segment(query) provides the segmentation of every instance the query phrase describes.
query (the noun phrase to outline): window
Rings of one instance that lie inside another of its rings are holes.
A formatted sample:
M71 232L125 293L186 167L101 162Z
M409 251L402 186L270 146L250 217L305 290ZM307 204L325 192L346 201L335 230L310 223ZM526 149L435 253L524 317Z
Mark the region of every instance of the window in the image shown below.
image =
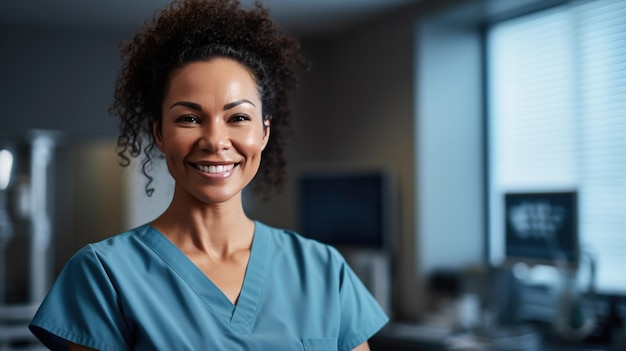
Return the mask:
M626 0L597 0L592 1L572 1L557 7L493 24L487 31L488 93L488 122L489 260L496 265L504 260L504 228L503 205L505 193L524 191L578 191L579 235L581 252L595 256L597 267L596 286L599 292L626 294L626 277L623 270L626 265Z

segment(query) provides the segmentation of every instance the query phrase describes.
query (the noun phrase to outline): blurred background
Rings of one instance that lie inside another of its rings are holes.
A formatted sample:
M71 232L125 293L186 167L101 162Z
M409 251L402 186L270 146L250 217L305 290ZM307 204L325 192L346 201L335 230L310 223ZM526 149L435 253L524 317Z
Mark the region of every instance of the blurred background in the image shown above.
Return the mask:
M273 226L288 228L338 247L394 321L372 343L373 350L548 350L626 350L626 138L626 0L265 0L275 21L299 39L312 67L301 75L301 88L294 103L294 132L288 144L288 181L283 192L264 202L246 195L246 207L251 216ZM0 261L0 350L34 348L25 325L61 268L78 248L152 220L168 205L173 184L163 165L154 164L155 192L151 199L144 194L145 180L134 163L128 168L119 167L116 153L117 121L107 114L119 65L118 42L127 39L167 1L123 0L93 2L27 0L2 3L0 15Z

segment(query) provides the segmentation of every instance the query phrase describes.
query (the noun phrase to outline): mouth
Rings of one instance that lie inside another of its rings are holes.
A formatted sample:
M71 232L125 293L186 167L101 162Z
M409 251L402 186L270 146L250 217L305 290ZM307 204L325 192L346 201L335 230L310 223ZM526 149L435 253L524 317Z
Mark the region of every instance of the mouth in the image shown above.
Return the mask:
M226 173L232 170L238 163L225 164L215 165L205 165L193 163L190 164L196 169L204 173L213 174L221 174Z

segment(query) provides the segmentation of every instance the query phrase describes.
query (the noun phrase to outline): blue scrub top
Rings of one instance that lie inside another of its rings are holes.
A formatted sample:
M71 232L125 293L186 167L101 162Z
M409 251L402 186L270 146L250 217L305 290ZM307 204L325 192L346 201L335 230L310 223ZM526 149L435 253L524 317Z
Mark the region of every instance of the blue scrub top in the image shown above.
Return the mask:
M48 347L54 350L66 350L68 341L99 350L286 350L351 350L367 340L389 320L379 305L335 249L292 232L276 229L256 221L250 257L239 299L235 305L168 239L148 224L83 248L73 256L63 269L29 326L30 330Z

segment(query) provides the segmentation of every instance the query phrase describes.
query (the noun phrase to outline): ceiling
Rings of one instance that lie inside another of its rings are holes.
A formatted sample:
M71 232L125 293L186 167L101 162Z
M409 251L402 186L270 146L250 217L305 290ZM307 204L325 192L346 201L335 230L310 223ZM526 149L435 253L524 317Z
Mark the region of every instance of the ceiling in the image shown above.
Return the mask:
M31 26L115 30L124 30L133 29L151 17L155 10L167 4L167 0L24 0L3 1L0 7L0 24ZM342 26L385 11L391 11L423 0L263 0L264 5L269 8L272 18L287 29L301 33L321 31ZM249 6L255 1L252 0L240 0L244 5Z

